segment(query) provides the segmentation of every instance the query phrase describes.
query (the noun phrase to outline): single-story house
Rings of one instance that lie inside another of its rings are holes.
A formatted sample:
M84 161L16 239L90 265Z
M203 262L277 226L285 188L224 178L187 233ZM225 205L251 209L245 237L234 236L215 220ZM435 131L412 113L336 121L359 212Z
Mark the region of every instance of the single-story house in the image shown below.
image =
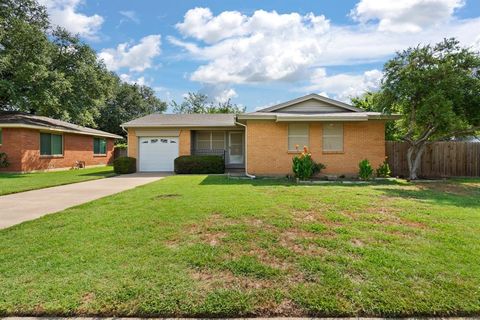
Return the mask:
M285 175L292 173L292 157L307 146L312 154L313 159L326 165L325 174L337 174L354 175L358 173L358 162L366 158L376 167L385 160L385 122L396 117L375 112L367 112L344 103L315 94L311 94L253 112L240 114L153 114L133 120L122 125L128 132L128 155L137 158L138 171L172 171L174 167L174 159L181 155L216 154L224 156L226 168L243 168L248 175Z
M114 140L123 138L121 136L98 130L72 124L67 122L20 112L0 112L0 153L7 153L9 166L5 168L0 168L0 171L19 172L39 171L72 168L79 164L88 167L105 165L112 162L113 158Z

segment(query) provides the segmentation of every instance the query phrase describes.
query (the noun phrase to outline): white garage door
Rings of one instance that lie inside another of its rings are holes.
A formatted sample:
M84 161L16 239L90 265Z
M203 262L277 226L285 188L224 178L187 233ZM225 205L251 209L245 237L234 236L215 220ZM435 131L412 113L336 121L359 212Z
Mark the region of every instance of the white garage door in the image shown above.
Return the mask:
M147 172L152 171L174 171L174 159L178 157L179 150L178 143L178 137L139 137L139 171Z

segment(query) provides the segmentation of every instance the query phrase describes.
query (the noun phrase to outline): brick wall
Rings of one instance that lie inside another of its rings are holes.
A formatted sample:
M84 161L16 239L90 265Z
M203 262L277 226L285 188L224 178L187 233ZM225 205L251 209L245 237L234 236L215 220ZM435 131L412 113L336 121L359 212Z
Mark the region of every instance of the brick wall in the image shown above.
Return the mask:
M375 169L385 158L384 121L370 121L366 122L344 122L344 153L323 153L322 148L322 123L311 123L309 127L309 146L313 159L326 165L326 169L321 172L327 174L337 174L356 175L358 171L358 164L362 159L367 158ZM292 158L294 153L288 153L288 124L264 120L248 120L247 124L248 128L248 173L259 175L285 175L291 173Z
M179 129L179 155L190 155L191 151L191 130L185 129ZM138 157L138 139L135 128L128 128L128 156L136 158ZM156 133L152 133L152 137L153 136L161 135L161 131L153 131ZM176 130L169 130L174 132Z
M93 156L93 137L84 135L65 133L63 135L64 149L63 156L56 157L46 156L40 156L40 131L32 129L10 128L4 128L2 151L8 154L11 165L2 171L23 171L46 170L68 168L74 167L76 161L84 161L86 166L105 165L113 161L113 155L114 139L107 139L107 152L106 156Z
M181 129L179 135L179 155L181 156L186 155L190 155L191 153L191 130L189 130Z
M128 148L127 153L129 157L137 158L138 154L138 139L134 128L128 128L128 132L127 137Z
M3 141L1 146L0 144L0 152L4 152L7 154L10 165L6 168L0 168L0 171L10 171L17 172L22 171L21 160L22 162L22 147L21 149L22 142L25 136L28 136L28 132L31 131L27 129L7 128L2 128L2 135Z

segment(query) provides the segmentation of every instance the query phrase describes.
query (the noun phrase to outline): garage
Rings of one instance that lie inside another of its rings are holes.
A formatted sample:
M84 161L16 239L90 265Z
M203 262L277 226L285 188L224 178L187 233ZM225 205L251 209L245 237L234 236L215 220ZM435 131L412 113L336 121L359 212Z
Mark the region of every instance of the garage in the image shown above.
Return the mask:
M174 171L174 159L178 157L179 153L179 145L178 137L139 137L139 171L145 172L168 171Z

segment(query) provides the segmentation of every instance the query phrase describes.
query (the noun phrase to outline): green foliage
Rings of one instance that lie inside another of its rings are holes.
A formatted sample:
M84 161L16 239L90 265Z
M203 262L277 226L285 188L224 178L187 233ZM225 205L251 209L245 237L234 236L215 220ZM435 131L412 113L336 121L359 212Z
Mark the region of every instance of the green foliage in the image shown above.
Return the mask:
M121 143L116 143L114 146L115 149L126 149L128 148L128 144L124 142L119 142Z
M174 101L171 102L171 105L175 113L189 114L228 113L232 113L236 114L240 113L245 112L245 107L241 107L231 103L230 99L225 102L219 102L216 104L212 102L209 102L209 98L206 94L189 92L187 96L184 99L182 103L178 103Z
M377 169L376 168L376 173L377 177L384 177L382 178L390 177L391 173L391 171L387 160L385 159L382 164L381 163Z
M166 111L168 105L156 97L154 91L150 88L146 86L126 83L115 77L113 94L106 100L105 104L100 110L100 115L97 121L99 128L105 131L125 136L127 134L121 129L120 125L133 119L153 113L160 113Z
M216 174L221 174L225 172L225 162L222 156L210 155L195 156L191 155L189 156L183 156L177 157L174 161L174 169L175 173L184 174L199 174L203 173Z
M365 180L369 180L372 178L374 170L373 169L369 161L370 160L365 159L359 162L359 175L360 179Z
M380 104L390 112L400 113L403 117L399 124L403 139L411 142L433 140L470 133L480 125L480 57L478 53L466 48L462 48L456 39L447 39L435 45L428 45L409 48L399 53L392 59L385 64L384 70L385 74L381 89Z
M114 172L118 174L128 174L136 172L136 159L131 157L120 157L116 159L115 159L113 163L114 168Z
M8 161L8 157L6 153L2 152L0 152L0 168L5 168L9 166L11 164Z
M389 114L390 112L382 103L382 97L381 93L377 92L368 92L363 95L359 97L355 97L351 99L352 105L365 111L380 112L385 114ZM388 120L385 124L385 139L391 141L396 141L401 140L401 131L397 124L397 121L393 120Z
M32 0L3 0L0 6L0 84L0 110L17 110L50 117L119 134L125 134L119 126L123 122L154 112L166 111L166 103L156 98L151 88L124 83L113 73L109 72L103 62L99 60L95 51L77 37L60 28L51 28L45 8Z
M321 163L317 163L311 158L311 153L309 153L306 146L300 155L295 155L292 160L292 170L295 177L304 180L309 179L327 167Z

